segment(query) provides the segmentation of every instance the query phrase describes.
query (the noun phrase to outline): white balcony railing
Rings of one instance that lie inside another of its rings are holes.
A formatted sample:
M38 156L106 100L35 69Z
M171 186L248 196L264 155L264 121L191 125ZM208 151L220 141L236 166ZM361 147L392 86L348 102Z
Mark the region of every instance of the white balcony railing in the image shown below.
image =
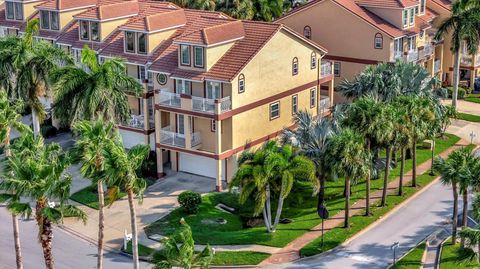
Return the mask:
M175 107L180 107L181 105L181 101L180 94L169 92L165 90L160 90L159 94L159 104L161 105Z
M418 60L421 60L430 56L433 54L433 46L429 45L427 45L421 50L419 50L418 55Z
M412 62L418 60L418 50L414 49L416 50L410 50L407 55L407 62Z
M460 61L461 65L465 65L470 66L473 64L473 60L471 55L463 55L460 57Z
M403 51L394 51L394 60L396 61L398 59L403 59L404 53Z
M215 99L211 99L194 96L192 96L192 110L207 113L215 113ZM231 100L230 96L229 96L219 99L221 110L221 112L227 111L231 110Z
M480 53L478 53L475 58L475 66L479 66L480 64Z
M168 126L161 129L160 130L160 143L177 147L184 148L186 147L185 139L186 139L184 134L177 133L172 131L171 130L170 126ZM190 138L192 148L200 145L202 141L201 138L201 134L198 132L196 132L191 134L191 140Z
M220 98L220 102L221 112L223 112L231 110L232 106L232 104L230 96L228 96L221 99Z
M440 71L441 67L441 61L442 60L438 59L434 61L434 73L438 73Z
M131 115L131 119L128 121L126 126L135 128L142 129L146 126L145 125L144 115ZM155 125L154 124L153 118L150 118L149 123L150 128Z
M319 107L322 113L326 111L330 108L330 98L328 97L321 97L319 104Z
M321 65L321 77L324 77L332 74L332 67L331 62L322 62Z

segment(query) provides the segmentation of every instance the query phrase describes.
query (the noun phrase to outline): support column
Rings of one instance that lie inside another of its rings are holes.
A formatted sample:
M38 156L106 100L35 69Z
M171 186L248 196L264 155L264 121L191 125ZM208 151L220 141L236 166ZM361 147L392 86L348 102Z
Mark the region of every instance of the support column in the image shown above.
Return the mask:
M142 110L144 122L144 138L145 144L149 145L150 143L150 138L148 132L150 128L149 119L148 99L149 98L142 97L143 107L143 112Z
M331 78L333 79L328 82L328 96L330 100L330 107L333 107L334 103L334 78Z
M156 126L160 127L155 129L155 146L156 152L157 172L157 178L159 179L165 176L165 173L163 167L163 153L162 149L157 147L156 145L160 144L160 138L161 134L160 130L162 125L161 112L162 111L156 110L155 111L155 120Z
M215 154L218 156L222 153L222 139L221 135L222 125L222 121L217 119L215 119ZM216 191L220 192L221 191L223 190L222 181L222 160L218 157L218 159L216 161ZM220 114L221 110L221 103L216 100L215 101L215 113L216 115Z
M185 144L185 148L187 149L191 149L191 127L191 116L187 115L184 114L184 130Z
M476 73L476 69L474 67L473 70L470 70L470 85L469 85L472 90L474 90L475 77Z

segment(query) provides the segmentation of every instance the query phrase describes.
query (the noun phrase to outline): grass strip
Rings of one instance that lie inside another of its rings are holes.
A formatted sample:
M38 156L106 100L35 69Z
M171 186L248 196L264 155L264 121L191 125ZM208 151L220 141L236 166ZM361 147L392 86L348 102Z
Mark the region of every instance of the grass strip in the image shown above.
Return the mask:
M452 245L451 241L448 241L443 245L439 269L460 269L473 268L477 268L480 266L474 258L474 260L466 259L465 256L465 251L460 246L460 244Z
M473 122L480 122L480 116L471 114L457 112L457 117L458 119Z
M426 246L426 242L422 242L410 252L401 259L393 266L389 269L417 269L421 266L423 254L424 254Z

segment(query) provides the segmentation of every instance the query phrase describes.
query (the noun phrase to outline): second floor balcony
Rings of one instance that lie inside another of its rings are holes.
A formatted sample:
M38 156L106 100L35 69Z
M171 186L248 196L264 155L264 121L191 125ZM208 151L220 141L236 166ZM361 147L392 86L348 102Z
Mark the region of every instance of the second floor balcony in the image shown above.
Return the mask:
M332 66L331 62L322 62L321 65L321 77L325 77L332 74Z
M466 66L479 66L480 64L480 53L478 53L474 56L466 54L462 54L460 58L460 64Z
M231 97L229 96L222 98L214 99L195 96L185 95L170 92L166 89L160 90L158 96L159 96L158 105L179 108L191 111L195 111L210 114L219 114L231 110L232 106Z
M188 135L183 134L172 131L171 130L171 126L168 126L161 129L160 130L160 143L163 144L181 148L195 148L201 145L201 140L202 142L201 136L199 132L195 132ZM189 145L187 145L187 139L191 140L190 141Z
M434 73L438 73L441 69L441 61L442 60L438 59L434 61Z

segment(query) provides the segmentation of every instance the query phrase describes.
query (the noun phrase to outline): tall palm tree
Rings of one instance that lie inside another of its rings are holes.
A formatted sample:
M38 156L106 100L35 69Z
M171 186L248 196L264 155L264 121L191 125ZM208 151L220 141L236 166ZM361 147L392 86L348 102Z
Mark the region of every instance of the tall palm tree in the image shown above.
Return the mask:
M99 211L98 244L97 268L103 268L103 255L104 225L105 221L104 216L105 196L104 198L105 169L105 165L108 152L113 142L119 140L118 136L114 131L114 124L111 122L107 122L100 118L94 122L84 121L78 121L73 126L73 130L79 137L72 150L72 155L75 162L80 162L81 166L80 171L83 176L90 179L93 183L97 185L97 190L99 202Z
M396 108L396 114L394 122L393 121L394 127L394 137L393 142L394 146L400 150L401 159L400 162L400 170L398 190L398 195L401 196L403 195L403 182L405 173L406 149L411 143L409 136L411 132L409 128L410 126L405 121L409 118L405 114L411 113L404 107L399 106L393 101L392 106Z
M453 210L452 233L452 244L456 244L457 229L458 217L458 185L461 180L462 175L466 169L468 157L471 154L469 148L464 148L453 151L446 159L437 156L434 162L434 169L439 172L441 176L441 180L443 184L452 186L453 196Z
M139 95L142 91L142 86L133 78L127 75L125 63L122 59L107 59L101 63L98 62L95 52L86 46L81 53L81 66L68 65L54 73L52 78L55 82L55 95L54 112L64 125L79 120L92 120L100 116L105 119L114 121L116 123L124 123L130 118L130 111L127 96L127 92Z
M65 214L80 217L85 223L86 215L80 210L67 204L72 180L71 176L66 171L69 165L69 157L63 152L58 144L51 144L45 145L42 136L34 137L33 132L28 132L12 144L12 154L8 159L6 165L6 173L3 175L4 181L0 183L0 189L19 196L29 198L33 203L35 207L35 217L39 230L38 237L42 247L46 269L54 269L54 260L52 250L53 228L52 224L61 222ZM51 204L53 202L59 205L58 207ZM29 203L25 204L30 207Z
M105 175L108 179L109 185L113 186L111 194L111 199L110 203L114 202L118 196L119 190L122 189L126 191L130 210L132 238L132 249L134 265L134 269L139 269L138 241L138 235L136 219L136 211L134 201L135 196L139 197L139 201L142 201L144 191L147 185L145 180L138 177L136 172L142 165L145 160L148 156L151 148L147 145L138 145L132 148L127 152L122 143L113 143L107 152L107 156L105 159Z
M11 140L11 131L14 129L20 132L25 132L27 128L24 124L21 123L21 118L20 113L23 108L23 104L19 101L12 101L8 100L7 95L5 91L0 91L0 146L3 146L5 151L5 157L8 158L11 156L10 144ZM31 213L30 208L27 204L20 202L20 197L14 193L8 194L0 194L0 201L8 203L7 208L11 213L12 217L13 231L16 260L17 269L23 268L21 249L19 231L18 217L20 216L29 217Z
M376 98L369 96L365 96L355 100L352 104L347 107L345 117L342 123L365 137L365 148L367 152L371 152L378 145L380 140L384 133L383 129L385 121L383 121L381 116L383 104L377 101ZM372 173L371 169L366 178L366 215L370 215L370 184ZM371 159L371 168L373 168L373 160Z
M480 227L473 228L467 227L465 228L459 232L459 236L460 236L463 242L468 241L468 245L471 250L472 250L471 254L477 257L477 263L480 263ZM477 252L475 252L474 247L477 246Z
M230 7L226 5L225 8L221 8L220 10L223 11L233 17L239 19L244 19L249 20L253 19L254 15L255 15L254 4L252 0L233 0L232 2L232 6ZM226 3L230 2L227 0Z
M284 143L292 143L293 146L299 149L299 153L307 157L315 163L316 167L316 174L320 187L318 195L318 200L317 207L324 205L325 195L325 182L328 176L331 175L330 167L326 163L324 152L327 146L329 140L337 131L331 120L324 117L320 117L314 118L312 114L306 111L301 111L294 116L294 121L297 125L296 130L284 129L282 139Z
M287 144L279 148L276 141L269 141L261 148L252 153L248 152L244 153L240 158L239 163L239 167L230 184L230 188L235 186L241 188L239 199L240 204L245 203L248 199L253 197L255 201L254 215L256 216L262 213L267 230L267 232L271 233L275 232L278 225L283 207L283 202L293 188L294 181L302 179L315 184L314 192L318 190L317 181L315 178L315 164L306 157L294 154L292 146ZM276 209L275 220L272 219L271 206L271 202L272 192L278 196L277 211Z
M451 16L444 20L439 27L435 37L436 40L440 40L451 33L451 50L454 54L453 81L452 106L456 108L457 103L459 81L461 48L464 43L470 55L474 55L477 53L478 49L480 30L479 28L480 24L480 8L477 0L458 0L453 2Z
M379 115L380 120L380 124L382 131L379 137L379 141L381 145L385 148L386 156L384 172L384 177L382 193L381 205L382 207L386 206L387 190L388 184L388 180L390 173L392 154L393 149L396 145L395 142L395 123L397 120L397 111L393 105L385 104L382 108L381 112Z
M8 76L11 80L10 85L9 96L16 99L22 99L32 110L32 118L34 133L37 134L40 132L40 122L44 119L46 114L42 99L49 97L52 86L51 79L53 74L62 63L72 63L73 61L68 53L50 43L43 41L34 41L34 35L39 29L39 21L36 19L28 22L26 29L26 33L21 37L10 37L0 41L0 70L11 72Z
M370 163L370 153L365 150L364 142L364 138L349 128L343 128L339 134L333 137L327 149L326 154L329 161L328 162L337 173L345 177L345 188L346 192L345 203L345 220L344 227L349 228L350 190L351 181L355 182L357 178L363 178L368 175Z

